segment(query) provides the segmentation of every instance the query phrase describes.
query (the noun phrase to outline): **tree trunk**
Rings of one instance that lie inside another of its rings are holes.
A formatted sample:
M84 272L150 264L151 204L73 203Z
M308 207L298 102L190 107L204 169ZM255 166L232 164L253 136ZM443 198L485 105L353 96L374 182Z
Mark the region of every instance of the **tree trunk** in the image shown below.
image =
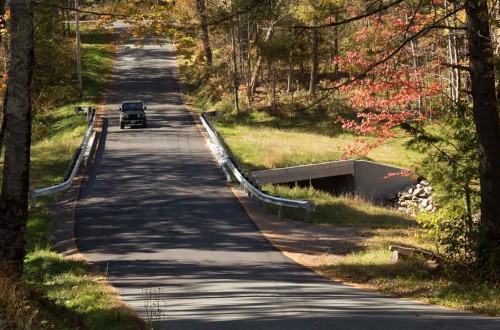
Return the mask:
M209 31L207 22L206 7L205 0L196 0L196 4L198 13L200 20L202 32L202 39L203 45L205 52L206 63L207 67L212 66L212 54L209 36Z
M236 40L234 28L234 24L232 24L231 28L231 32L232 52L232 66L233 83L234 105L237 112L239 111L239 99L238 92L239 88L238 75L238 69L236 49ZM234 13L234 0L231 2L232 13ZM231 23L233 23L234 20L232 18Z
M69 38L71 35L71 28L70 19L70 15L67 9L65 12L66 23L66 27L67 35ZM71 4L71 0L68 0L67 5L68 8L71 8L72 2Z
M312 62L310 79L309 90L309 94L314 95L316 95L316 90L318 78L319 55L319 49L318 45L319 41L319 34L318 29L314 29L313 32L313 36L312 40L313 44L312 55ZM313 20L312 25L316 25L314 21Z
M257 61L255 65L250 84L250 88L248 90L249 95L251 96L254 94L256 86L257 78L261 69L263 61L262 56L259 55ZM269 40L272 34L273 28L273 27L275 23L276 22L272 21L271 24L268 29L265 37L264 42L265 43Z
M470 72L474 120L476 127L478 146L481 198L481 214L480 223L481 239L478 247L479 267L500 280L500 156L499 148L500 134L499 116L495 88L495 77L493 63L493 53L489 27L487 2L480 0L471 0L466 2L466 6L468 46L470 62Z
M250 88L251 66L251 44L250 40L251 36L251 28L250 17L247 17L247 59L246 57L247 65L247 69L246 67L247 73L246 81L247 85L247 98L248 106L252 105L251 104L251 96L248 90Z
M411 40L410 45L411 53L412 57L413 71L414 76L416 80L418 79L421 86L423 86L424 83L422 79L418 77L418 70L420 66L418 55L418 49L417 51L418 46L416 41L415 40ZM419 90L419 96L417 102L417 107L419 114L422 114L423 108L423 101L422 92L420 88ZM405 15L406 23L410 25L410 20L408 16L408 14ZM410 79L407 80L410 81ZM411 108L411 103L410 106Z
M334 33L333 50L334 48L334 57L337 57L339 54L339 37L338 28L335 28ZM334 79L339 79L339 65L337 61L335 61L334 68Z
M245 73L244 66L245 62L243 57L244 49L243 45L242 26L242 22L241 15L238 15L238 26L237 30L238 32L237 36L238 36L237 40L238 46L239 69L240 75L240 80L243 81L244 77L244 71Z
M277 61L273 60L271 68L272 70L272 77L271 81L272 93L272 108L273 112L276 112L276 70L276 62Z
M76 57L77 65L77 98L80 99L83 97L83 92L82 69L82 64L81 43L80 32L79 7L79 0L75 0L75 21L76 43L76 51L77 59Z
M459 101L460 95L460 71L456 68L449 68L449 77L450 97L453 104L456 105ZM451 65L458 65L458 51L456 31L449 29L447 37L447 50L448 60ZM453 26L450 17L446 21L447 25ZM446 8L448 7L448 3L446 0L444 3ZM456 22L456 17L454 19Z
M251 80L250 87L247 92L249 93L249 97L250 99L253 95L255 91L256 86L257 78L261 69L263 60L261 56L258 56L258 58L255 66L254 69ZM271 21L270 25L268 29L265 37L264 42L265 43L271 38L274 28L274 26L279 18L274 17ZM275 5L270 1L269 3L271 12L272 12L281 6L282 0L278 0L276 4Z
M4 106L6 115L5 156L3 174L2 190L0 196L0 263L12 267L19 275L22 271L25 254L25 244L24 237L28 212L29 169L30 161L31 127L31 93L34 62L33 13L30 0L17 0L10 3L11 15L11 47L9 71L9 79Z
M293 88L294 72L293 54L293 50L290 51L289 60L289 68L288 72L287 89L287 93L293 93L294 87Z

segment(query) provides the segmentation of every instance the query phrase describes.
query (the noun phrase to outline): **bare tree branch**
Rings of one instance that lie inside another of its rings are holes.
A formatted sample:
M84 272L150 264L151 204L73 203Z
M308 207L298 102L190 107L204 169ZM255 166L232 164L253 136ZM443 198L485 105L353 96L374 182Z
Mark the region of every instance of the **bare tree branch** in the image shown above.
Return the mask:
M265 3L267 3L271 0L257 0L257 1L241 10L238 10L231 14L223 17L214 21L207 23L207 26L214 26L224 22L228 21L237 16L247 13Z
M320 28L333 27L347 24L368 17L386 10L399 4L406 0L397 0L386 5L382 5L372 11L367 12L341 21L328 23L329 24L315 25L314 26L308 25L295 25L294 28L299 29L316 29Z
M43 4L48 5L52 7L59 8L59 9L68 11L77 12L85 14L91 14L99 16L107 16L119 18L125 18L128 16L124 15L111 13L103 12L99 12L86 10L78 9L71 7L64 6L56 4L46 4L43 2L45 1L42 0L38 1L33 1L34 5L39 5Z
M456 64L454 64L443 62L444 63L440 63L440 65L447 67L456 69L468 72L470 72L470 67L460 65Z
M462 31L466 31L466 28L464 27L456 27L445 25L437 25L439 26L435 26L434 29L442 29L451 30Z

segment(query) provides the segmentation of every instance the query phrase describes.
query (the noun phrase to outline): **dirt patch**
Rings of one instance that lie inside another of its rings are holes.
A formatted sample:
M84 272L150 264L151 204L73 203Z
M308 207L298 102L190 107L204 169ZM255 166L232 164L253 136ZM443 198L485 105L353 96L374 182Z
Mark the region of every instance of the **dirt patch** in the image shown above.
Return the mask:
M280 219L277 216L266 213L263 207L259 206L256 201L249 197L237 187L232 186L231 189L249 215L270 242L287 256L299 263L305 266L314 268L322 265L335 263L351 252L359 250L362 246L364 238L361 236L359 228L347 227L335 227L313 226L303 222L286 219Z

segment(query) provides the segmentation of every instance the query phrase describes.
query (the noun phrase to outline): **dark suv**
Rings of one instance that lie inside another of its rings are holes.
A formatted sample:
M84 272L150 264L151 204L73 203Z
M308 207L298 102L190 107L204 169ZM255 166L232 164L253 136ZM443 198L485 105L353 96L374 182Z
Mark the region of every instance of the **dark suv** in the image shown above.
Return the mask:
M143 127L147 127L147 121L145 112L146 108L142 101L126 101L122 103L122 104L119 110L121 111L120 120L120 128L124 129L125 125L139 125Z

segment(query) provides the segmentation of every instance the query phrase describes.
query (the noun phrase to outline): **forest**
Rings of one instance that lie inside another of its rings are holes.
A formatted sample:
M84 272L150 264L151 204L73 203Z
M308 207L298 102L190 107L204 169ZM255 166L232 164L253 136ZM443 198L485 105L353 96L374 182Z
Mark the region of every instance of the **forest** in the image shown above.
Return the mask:
M26 256L30 255L25 238L30 210L28 194L36 172L30 162L34 146L50 134L57 123L52 110L64 104L97 99L102 90L86 91L92 71L84 80L84 91L79 90L75 60L77 56L72 21L76 17L93 22L97 32L119 20L130 23L130 27L108 46L111 52L132 38L139 48L145 39L154 40L159 46L173 41L185 95L196 109L216 111L221 120L218 126L223 134L234 123L257 127L260 120L270 127L320 129L327 137L347 133L351 138L336 149L336 159L369 159L370 152L395 141L405 150L395 156L401 158L408 152L419 156L403 165L409 169L392 175L415 176L429 180L436 191L439 208L434 212L422 212L415 218L427 236L431 237L445 263L441 276L462 283L489 283L497 290L500 280L500 112L497 99L500 95L500 25L500 2L496 0L191 0L99 1L37 0L2 1L0 5L0 75L2 106L0 140L2 163L2 182L0 198L0 262L5 273L18 280L26 270ZM249 170L264 167L239 158Z

